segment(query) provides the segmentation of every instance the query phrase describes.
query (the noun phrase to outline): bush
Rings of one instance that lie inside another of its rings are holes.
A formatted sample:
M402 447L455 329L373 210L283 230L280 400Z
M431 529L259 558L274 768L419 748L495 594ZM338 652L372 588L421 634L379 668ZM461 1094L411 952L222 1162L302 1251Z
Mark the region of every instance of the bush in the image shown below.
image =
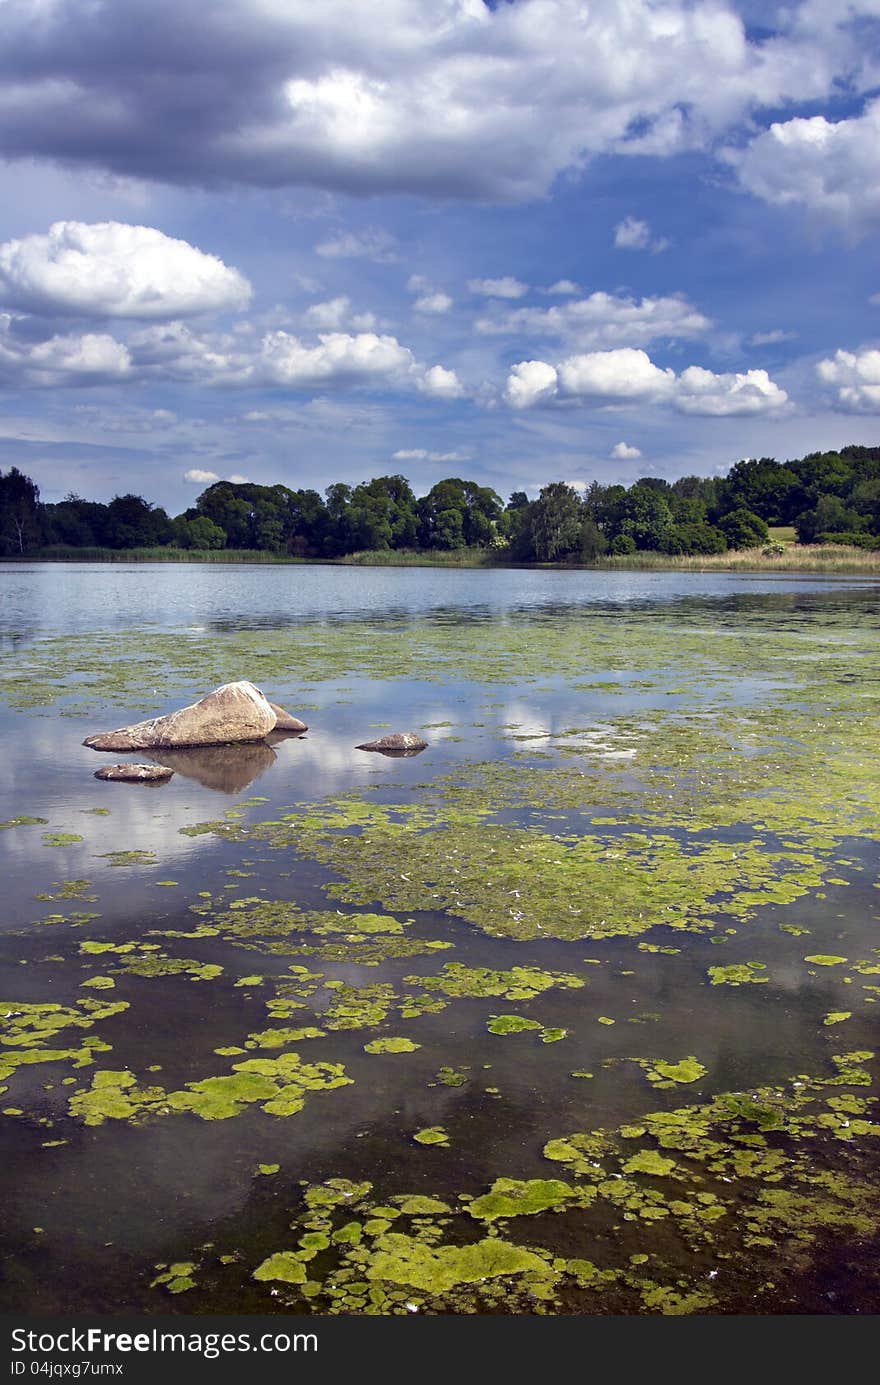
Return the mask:
M624 556L632 554L636 552L636 546L635 542L631 536L627 534L618 534L611 543L610 553L614 556Z

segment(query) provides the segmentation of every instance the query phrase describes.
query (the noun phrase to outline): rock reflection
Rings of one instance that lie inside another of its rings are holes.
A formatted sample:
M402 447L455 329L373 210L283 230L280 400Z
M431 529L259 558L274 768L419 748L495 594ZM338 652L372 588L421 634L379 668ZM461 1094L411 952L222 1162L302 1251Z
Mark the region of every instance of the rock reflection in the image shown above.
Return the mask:
M291 739L300 739L296 734L273 732L264 741L242 744L203 747L164 749L155 753L154 761L167 766L185 778L193 779L206 788L223 793L234 794L241 792L273 766L278 757L273 747Z

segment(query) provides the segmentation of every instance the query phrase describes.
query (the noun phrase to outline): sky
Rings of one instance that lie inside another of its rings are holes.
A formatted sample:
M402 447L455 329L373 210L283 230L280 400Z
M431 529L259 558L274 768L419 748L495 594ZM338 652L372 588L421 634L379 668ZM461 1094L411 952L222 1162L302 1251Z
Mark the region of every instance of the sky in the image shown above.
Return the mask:
M0 0L0 469L16 465L34 478L47 502L71 492L99 500L132 490L178 514L217 478L317 488L402 471L421 495L443 476L466 476L507 495L547 484L721 474L743 456L793 457L850 443L880 444L880 0L717 0L222 0Z

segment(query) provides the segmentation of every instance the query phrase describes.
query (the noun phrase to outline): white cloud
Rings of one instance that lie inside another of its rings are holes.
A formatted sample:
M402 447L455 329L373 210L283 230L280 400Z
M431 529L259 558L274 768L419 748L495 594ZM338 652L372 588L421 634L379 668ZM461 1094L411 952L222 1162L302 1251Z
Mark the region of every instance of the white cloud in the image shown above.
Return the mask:
M155 228L111 222L91 224L61 220L52 225L47 234L33 235L0 244L0 297L13 306L30 312L77 316L150 319L171 318L244 307L251 297L250 283L236 270L182 240L170 238Z
M214 472L197 468L193 468L186 471L183 478L188 483L200 485L208 485L219 482L222 478ZM239 474L232 474L225 478L230 484L244 484L248 483L248 478Z
M497 299L518 299L524 296L528 291L528 285L509 275L498 278L476 279L469 280L467 286L471 293L485 297Z
M835 387L836 402L844 411L858 413L880 413L880 350L871 348L856 352L838 350L833 357L821 360L816 367L820 379L826 384Z
M447 452L433 451L422 448L412 448L410 449L400 449L392 454L392 460L397 462L418 461L425 461L449 463L470 460L471 454L465 451L451 451Z
M561 279L542 291L548 295L553 296L563 296L576 295L582 292L581 287L574 281L567 279Z
M548 363L540 361L525 361L514 365L509 374L505 390L505 398L512 407L519 409L526 408L552 397L556 394L558 382L557 370Z
M444 400L450 400L460 398L464 393L464 389L455 371L446 368L440 365L436 365L426 370L423 377L418 382L419 389L429 397Z
M343 294L332 299L311 305L306 311L304 315L308 324L318 329L331 331L350 326L356 331L371 331L377 326L375 315L369 312L363 313L352 313L350 299Z
M454 303L450 296L442 292L435 292L422 295L415 301L414 306L415 311L425 314L434 315L444 314L450 310Z
M833 123L820 115L774 123L742 150L727 150L725 158L735 167L742 187L763 200L774 205L804 207L819 219L841 223L854 231L866 231L880 223L880 99L870 102L862 115Z
M613 447L610 454L611 458L618 460L628 460L641 458L643 454L638 447L629 445L622 440Z
M649 251L654 254L659 253L668 248L669 242L666 238L654 237L648 222L628 215L624 220L616 225L614 239L615 248L636 251Z
M748 338L748 344L754 346L775 344L796 339L798 334L793 331L788 331L781 329L772 329L765 331L757 331Z
M668 405L684 413L714 417L778 412L787 405L788 395L761 369L738 374L717 374L694 365L677 374L670 368L659 368L644 351L630 347L574 355L555 365L541 361L520 362L511 369L504 396L512 407L520 409L554 400L587 402L597 406L639 403Z
M477 319L476 330L483 335L509 335L564 338L574 345L585 347L611 347L617 345L642 345L659 338L670 339L692 338L706 332L712 323L683 296L673 295L638 300L597 291L588 297L545 308L524 307L511 310L497 317Z
M761 369L754 369L741 373L716 374L695 365L683 371L679 377L675 405L681 412L706 416L738 416L778 412L788 403L788 395Z
M392 336L363 333L354 335L338 332L320 333L318 346L307 346L298 338L282 330L265 335L261 345L258 374L278 384L300 388L333 382L358 383L399 380L413 374L417 367L412 353Z
M318 255L327 258L364 258L380 263L396 263L397 257L394 249L396 242L393 236L382 230L369 229L362 232L342 232L330 237L315 246L315 250Z
M44 341L35 343L18 337L11 331L12 321L8 316L0 316L0 378L10 383L43 387L123 382L132 376L132 359L126 346L110 335L102 333L55 335Z
M625 347L613 350L592 352L575 355L562 362L558 367L559 381L563 393L572 396L622 400L658 399L670 394L674 386L675 374L671 369L662 369L655 365L643 350Z

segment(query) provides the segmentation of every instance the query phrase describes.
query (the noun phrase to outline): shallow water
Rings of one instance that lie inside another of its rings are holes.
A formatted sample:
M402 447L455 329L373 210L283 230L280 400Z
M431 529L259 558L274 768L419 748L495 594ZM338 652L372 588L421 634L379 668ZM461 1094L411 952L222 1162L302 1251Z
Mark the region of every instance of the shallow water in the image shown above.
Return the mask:
M7 1178L3 1306L36 1311L599 1312L855 1312L878 1311L876 1153L874 1050L880 982L877 879L878 586L859 580L676 573L591 573L141 565L0 565L0 714L6 770L0 796L3 910L4 1055L28 1055L6 1078L0 1135ZM167 786L110 785L92 778L103 758L81 746L84 735L179 706L223 680L248 676L311 725L307 735L258 746L175 753ZM430 748L407 760L357 752L356 743L398 728L420 730ZM659 1116L679 1110L698 1137L669 1141ZM281 1073L234 1067L294 1055ZM591 1135L589 1159L561 1140ZM400 1051L369 1051L388 1037L411 1041ZM492 1033L493 1015L531 1026ZM445 1203L408 1213L415 1193ZM476 1203L498 1179L495 1204Z

